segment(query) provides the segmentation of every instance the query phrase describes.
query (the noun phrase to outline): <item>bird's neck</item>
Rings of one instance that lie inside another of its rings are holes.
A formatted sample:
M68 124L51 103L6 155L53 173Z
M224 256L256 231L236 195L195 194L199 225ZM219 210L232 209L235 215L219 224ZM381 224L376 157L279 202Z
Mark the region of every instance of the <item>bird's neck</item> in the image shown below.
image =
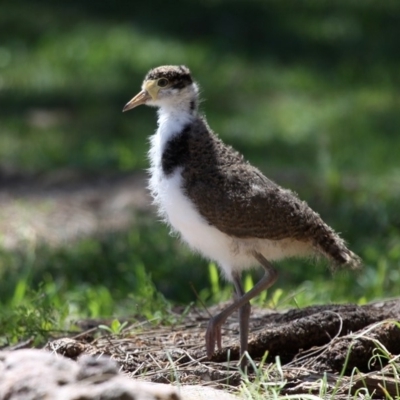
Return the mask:
M193 96L193 97L172 101L166 101L160 104L158 110L159 122L163 119L171 119L192 118L198 115L198 99Z
M194 119L198 117L197 100L193 98L192 100L173 104L170 103L164 104L158 109L158 134L161 136L164 143L168 141L177 135L179 135L188 124L192 123Z
M158 122L159 126L165 123L172 123L184 125L194 120L198 115L199 91L198 84L194 83L184 89L180 90L179 95L170 96L163 99L158 99Z

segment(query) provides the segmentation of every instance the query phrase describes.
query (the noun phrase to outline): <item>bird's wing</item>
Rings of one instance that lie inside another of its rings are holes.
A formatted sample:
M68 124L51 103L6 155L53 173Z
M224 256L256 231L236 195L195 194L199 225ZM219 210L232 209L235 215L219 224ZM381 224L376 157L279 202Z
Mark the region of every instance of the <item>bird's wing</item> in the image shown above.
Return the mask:
M272 240L278 240L286 238L308 238L314 227L322 222L318 214L313 211L307 204L299 199L296 194L279 186L267 178L257 169L246 162L241 155L214 136L205 136L204 142L198 138L203 135L195 134L195 140L189 140L188 149L190 159L183 171L184 179L184 189L195 205L200 214L211 224L226 234L242 238L264 238Z
M263 176L258 170L247 165L246 168L237 168L234 173L226 173L219 171L218 178L220 184L216 186L210 186L209 177L200 177L193 182L186 189L190 197L194 202L197 209L208 222L226 234L241 238L263 238L273 240L278 240L286 238L304 238L308 236L308 232L316 222L320 222L319 216L309 208L307 204L299 199L294 193L283 189Z

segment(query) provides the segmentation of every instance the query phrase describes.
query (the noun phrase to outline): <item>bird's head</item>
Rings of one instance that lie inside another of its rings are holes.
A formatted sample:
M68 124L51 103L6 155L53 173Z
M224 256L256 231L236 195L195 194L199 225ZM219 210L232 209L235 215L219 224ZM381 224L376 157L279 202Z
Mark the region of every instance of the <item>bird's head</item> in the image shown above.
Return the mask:
M193 111L197 106L198 86L192 79L189 69L184 66L160 66L149 71L144 80L142 86L142 90L125 105L122 111L127 111L143 104L163 108L178 108L183 109L188 108Z

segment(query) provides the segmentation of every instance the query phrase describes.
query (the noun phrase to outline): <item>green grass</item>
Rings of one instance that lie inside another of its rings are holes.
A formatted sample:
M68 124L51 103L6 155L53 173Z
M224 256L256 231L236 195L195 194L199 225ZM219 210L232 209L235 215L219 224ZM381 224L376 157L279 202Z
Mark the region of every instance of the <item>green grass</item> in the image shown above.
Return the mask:
M2 320L0 338L11 343L31 335L33 330L40 328L39 342L45 337L45 326L50 337L56 335L59 329L73 329L74 321L84 318L110 317L114 318L153 319L167 324L171 319L170 301L185 304L200 301L210 304L231 298L231 288L220 278L216 266L194 255L174 238L169 236L166 228L156 229L157 225L146 217L129 232L85 239L65 247L54 249L39 244L26 253L25 249L18 252L3 251L0 280L1 308L0 316ZM279 264L280 277L277 284L254 301L257 305L279 309L290 307L301 307L311 304L349 301L361 304L374 299L395 296L397 292L399 253L396 246L384 257L372 249L364 254L366 265L361 272L339 272L332 274L320 263L291 260ZM245 285L248 290L254 281L259 279L261 271L245 278ZM31 323L33 317L23 318L24 313L35 315L36 325ZM14 330L17 321L19 336Z
M398 294L400 255L400 172L398 153L400 147L399 82L400 60L398 50L400 3L393 1L378 3L373 1L297 2L286 0L261 2L225 1L192 2L182 0L169 4L168 19L165 14L165 3L158 0L138 4L126 1L93 5L87 1L3 1L0 10L0 176L45 175L64 168L97 173L140 170L147 167L148 137L156 127L154 110L140 108L122 116L122 106L139 90L142 79L149 68L162 64L187 63L202 88L202 108L214 130L272 178L296 191L347 239L351 248L364 259L364 270L357 274L340 272L332 276L322 263L293 260L281 263L279 282L258 302L279 307L343 301L363 302ZM0 336L12 342L32 334L27 328L35 318L43 329L67 329L75 319L87 317L135 315L148 318L157 313L168 316L169 301L187 304L197 300L190 283L207 304L229 298L230 291L221 280L209 275L208 263L179 244L153 216L145 215L128 231L87 237L58 249L40 244L0 252L0 316L4 322L15 315L22 327L25 319L17 315L34 315L21 331L13 331L10 324L4 324ZM260 276L255 273L247 278L248 285Z

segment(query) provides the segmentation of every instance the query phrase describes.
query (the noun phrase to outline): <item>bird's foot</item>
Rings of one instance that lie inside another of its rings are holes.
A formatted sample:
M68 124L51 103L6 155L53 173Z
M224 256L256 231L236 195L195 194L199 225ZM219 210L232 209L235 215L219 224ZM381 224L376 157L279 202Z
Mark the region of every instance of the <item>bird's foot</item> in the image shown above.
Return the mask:
M222 341L221 324L217 322L216 322L214 318L212 318L209 322L206 332L205 338L206 342L206 346L207 358L211 358L214 353L215 349L215 344L217 344L218 351L219 350L221 350L222 346Z

